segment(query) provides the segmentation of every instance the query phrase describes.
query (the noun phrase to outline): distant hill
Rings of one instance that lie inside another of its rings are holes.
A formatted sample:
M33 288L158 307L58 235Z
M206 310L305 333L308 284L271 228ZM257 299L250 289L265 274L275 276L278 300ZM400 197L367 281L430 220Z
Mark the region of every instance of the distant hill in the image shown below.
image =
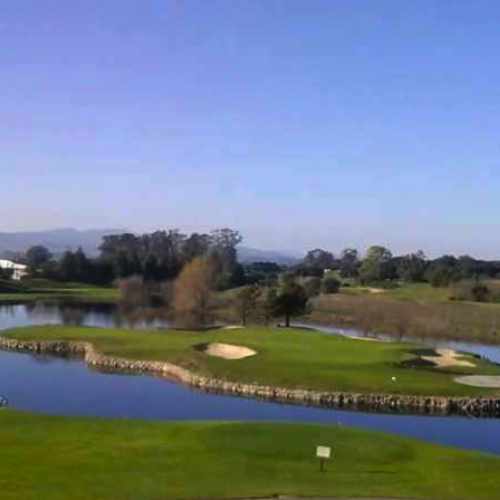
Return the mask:
M69 228L31 232L0 232L0 255L10 259L15 253L24 252L33 245L42 245L46 247L54 254L61 254L67 250L75 250L81 246L87 255L94 256L98 254L98 248L102 241L103 236L113 234L119 234L127 231L123 229L102 229L80 230ZM267 250L263 250L242 246L238 246L238 258L241 263L264 262L273 262L283 265L292 265L298 263L300 259L292 254L286 252Z
M289 253L279 251L267 250L263 250L242 246L238 246L238 259L241 263L264 262L274 262L281 265L292 265L296 264L302 259Z
M124 230L118 229L78 230L70 228L60 229L32 232L0 233L0 254L5 254L11 252L24 252L30 247L36 245L42 245L48 248L52 253L57 254L62 253L67 250L76 250L79 246L89 255L96 255L103 236L106 235L124 232Z

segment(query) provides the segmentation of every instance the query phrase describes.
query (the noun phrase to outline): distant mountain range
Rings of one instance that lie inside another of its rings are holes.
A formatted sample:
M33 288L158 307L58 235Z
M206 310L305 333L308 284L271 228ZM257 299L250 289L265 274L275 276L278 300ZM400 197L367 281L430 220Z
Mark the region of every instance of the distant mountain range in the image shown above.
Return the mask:
M0 255L7 257L19 252L23 252L35 245L42 245L46 247L54 254L61 254L67 250L75 250L80 246L88 256L96 256L104 235L119 234L126 231L125 229L102 229L80 230L72 228L65 228L52 230L31 232L0 232ZM284 252L258 249L242 246L238 246L238 255L240 262L245 263L269 261L283 265L292 265L297 263L300 259L290 253Z
M121 229L79 230L69 228L44 231L27 232L0 233L0 254L5 254L11 252L23 252L32 246L37 245L42 245L46 247L54 254L60 254L67 250L76 250L79 246L89 255L93 256L98 254L98 248L104 235L117 234L125 231Z
M281 265L293 265L298 263L301 259L298 257L286 252L267 250L263 250L242 246L238 246L238 259L241 263L264 262L274 262Z

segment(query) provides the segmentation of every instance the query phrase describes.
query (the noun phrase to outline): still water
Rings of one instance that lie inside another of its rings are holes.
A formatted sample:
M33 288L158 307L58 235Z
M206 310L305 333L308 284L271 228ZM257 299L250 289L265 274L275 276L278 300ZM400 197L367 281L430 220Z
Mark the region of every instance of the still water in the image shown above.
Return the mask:
M91 370L81 361L0 351L0 394L7 397L11 406L17 409L48 414L167 420L217 420L311 422L360 427L414 437L428 441L500 454L500 420L472 419L453 417L430 417L399 415L386 415L313 408L273 403L241 398L201 393L171 382L149 376L106 374ZM74 315L68 315L58 306L18 306L0 307L0 328L38 324L75 322ZM117 317L115 309L109 308L81 306L83 311L78 317L78 324L106 327L117 325L127 326L125 320ZM153 326L162 326L161 321L155 320Z

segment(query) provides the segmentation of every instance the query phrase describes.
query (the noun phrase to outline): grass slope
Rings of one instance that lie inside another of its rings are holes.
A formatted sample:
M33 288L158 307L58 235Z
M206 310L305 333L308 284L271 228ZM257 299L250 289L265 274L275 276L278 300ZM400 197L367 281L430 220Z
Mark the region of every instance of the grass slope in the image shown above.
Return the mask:
M110 420L37 416L3 409L0 413L0 439L2 443L2 465L0 475L1 500L83 500L89 499L112 500L147 500L197 498L214 499L263 496L276 494L357 497L380 496L447 500L452 499L496 499L500 490L500 459L493 456L441 447L383 434L333 426L274 424L224 423L156 423L126 420ZM321 475L314 454L317 444L333 445L335 458Z
M370 392L431 395L464 395L495 394L494 390L474 388L455 383L452 379L459 374L500 374L500 367L472 358L478 367L440 369L429 367L408 367L405 362L412 359L417 347L410 344L369 342L321 334L316 332L296 329L264 328L249 328L237 330L215 330L204 332L170 331L166 332L132 332L127 330L53 326L14 329L3 333L8 337L29 340L90 340L102 353L132 359L170 361L199 373L234 381L254 382L292 388L303 388L330 391ZM211 357L195 348L201 344L209 342L221 342L247 346L259 352L256 356L240 360L228 360Z

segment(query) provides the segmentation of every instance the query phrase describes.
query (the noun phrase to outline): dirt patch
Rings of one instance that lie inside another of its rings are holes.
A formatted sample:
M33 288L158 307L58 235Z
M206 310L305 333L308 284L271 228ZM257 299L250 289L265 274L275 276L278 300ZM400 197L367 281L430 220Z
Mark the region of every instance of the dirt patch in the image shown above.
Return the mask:
M436 366L440 368L453 367L457 366L466 367L475 367L476 365L470 361L466 360L460 358L462 355L456 351L449 349L437 349L436 352L437 356L422 356L422 359L432 362Z
M477 375L472 376L463 376L455 378L455 382L466 385L475 387L494 388L500 388L500 376L493 376Z
M210 343L205 346L204 350L205 354L226 359L234 360L241 359L253 356L257 354L257 352L247 347L229 344L219 343Z

